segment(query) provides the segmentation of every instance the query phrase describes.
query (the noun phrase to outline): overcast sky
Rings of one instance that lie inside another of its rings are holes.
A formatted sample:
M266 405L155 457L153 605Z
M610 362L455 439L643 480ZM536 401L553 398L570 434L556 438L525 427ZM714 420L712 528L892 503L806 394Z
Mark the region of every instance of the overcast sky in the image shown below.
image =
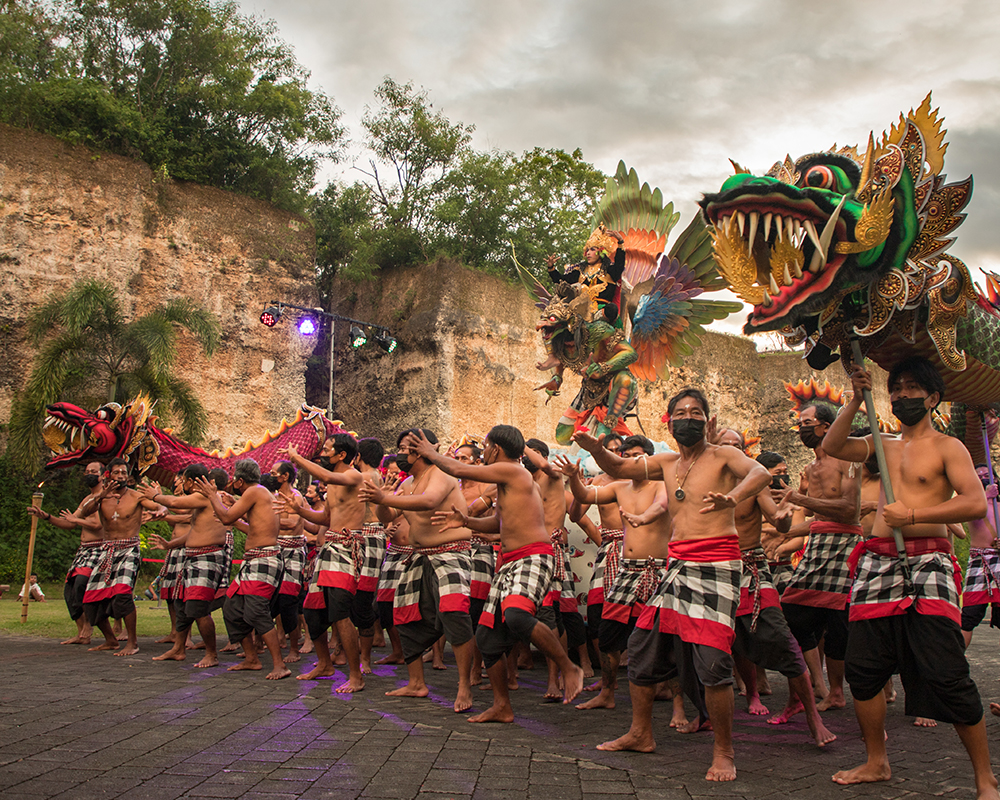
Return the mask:
M952 252L967 262L976 277L979 268L1000 269L1000 6L961 0L719 0L707 3L654 0L608 4L589 0L239 0L245 12L274 20L317 86L334 98L355 141L361 137L359 120L384 76L426 88L433 104L452 120L474 125L476 148L521 151L538 146L583 151L585 158L610 175L621 158L681 211L679 230L694 213L701 193L715 191L731 171L729 157L759 174L789 153L794 157L838 144L865 144L869 130L879 134L931 90L949 131L945 171L953 180L975 174L974 193ZM323 178L359 179L347 163L328 169ZM744 315L733 315L723 327L738 331Z

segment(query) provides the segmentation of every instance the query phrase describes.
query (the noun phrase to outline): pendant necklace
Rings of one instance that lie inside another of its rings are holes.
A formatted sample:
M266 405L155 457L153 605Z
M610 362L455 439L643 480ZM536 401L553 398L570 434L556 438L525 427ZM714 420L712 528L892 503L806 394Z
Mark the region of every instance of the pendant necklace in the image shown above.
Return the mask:
M678 465L675 469L675 480L678 484L678 487L673 494L678 501L682 501L685 499L686 495L682 487L694 465L707 448L705 448L693 459L682 478L678 480L677 474L680 462L680 458L678 461Z
M118 507L123 495L119 495L116 500L116 505L114 513L111 518L113 520L118 520L119 518Z

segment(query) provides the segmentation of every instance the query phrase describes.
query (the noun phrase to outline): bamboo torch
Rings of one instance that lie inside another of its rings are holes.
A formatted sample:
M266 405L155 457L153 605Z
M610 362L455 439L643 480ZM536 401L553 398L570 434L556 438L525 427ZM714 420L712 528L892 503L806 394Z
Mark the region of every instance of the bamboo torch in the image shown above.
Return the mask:
M23 592L21 619L22 624L27 623L28 609L31 594L30 587L30 578L32 570L33 556L39 517L32 513L29 542ZM32 495L32 506L37 509L41 508L42 501L44 496L40 485Z

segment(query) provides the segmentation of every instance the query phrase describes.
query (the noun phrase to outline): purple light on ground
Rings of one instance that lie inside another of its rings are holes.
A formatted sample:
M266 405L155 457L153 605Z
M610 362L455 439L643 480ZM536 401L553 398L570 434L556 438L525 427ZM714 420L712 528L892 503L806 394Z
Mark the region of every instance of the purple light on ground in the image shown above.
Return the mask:
M310 336L316 334L316 323L311 317L303 317L298 324L299 333L306 336Z

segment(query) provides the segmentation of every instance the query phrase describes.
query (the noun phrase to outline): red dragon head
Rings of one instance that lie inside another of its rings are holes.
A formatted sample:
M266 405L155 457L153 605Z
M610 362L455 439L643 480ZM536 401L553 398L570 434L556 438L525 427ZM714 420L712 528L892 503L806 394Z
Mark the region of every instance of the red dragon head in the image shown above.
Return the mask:
M109 403L100 407L93 413L70 403L61 402L48 406L43 431L43 440L53 455L46 464L46 469L61 468L94 460L104 462L116 457L128 458L146 436L145 425L153 405L145 396L140 396L128 404Z

